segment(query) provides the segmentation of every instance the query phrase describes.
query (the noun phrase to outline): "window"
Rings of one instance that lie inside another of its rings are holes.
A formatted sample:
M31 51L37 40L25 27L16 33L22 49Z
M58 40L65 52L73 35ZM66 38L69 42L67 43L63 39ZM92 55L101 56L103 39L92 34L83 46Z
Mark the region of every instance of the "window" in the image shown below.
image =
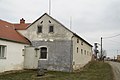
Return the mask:
M89 55L89 52L87 50L87 55Z
M47 48L46 47L42 47L40 50L40 59L47 59Z
M79 39L77 39L77 43L79 43Z
M83 45L83 41L82 40L81 45Z
M5 54L6 46L2 45L0 45L0 58L5 58Z
M86 55L86 50L84 50L84 54Z
M42 33L42 26L38 26L38 31L36 32L41 33Z
M77 54L79 51L78 46L77 48Z
M49 32L54 32L54 26L49 26Z
M83 54L83 49L81 49L81 54Z

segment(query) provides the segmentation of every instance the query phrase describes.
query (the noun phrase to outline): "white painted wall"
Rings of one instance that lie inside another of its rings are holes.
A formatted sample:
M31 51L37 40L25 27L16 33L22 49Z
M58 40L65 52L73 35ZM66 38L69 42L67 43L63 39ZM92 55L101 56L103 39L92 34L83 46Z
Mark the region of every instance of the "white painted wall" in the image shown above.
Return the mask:
M83 45L81 45L82 40L80 38L74 37L73 38L73 69L75 70L79 69L84 66L90 61L91 61L92 55L92 47L88 45L88 44L83 41ZM83 54L81 54L81 49L83 49ZM84 54L84 50L86 50L86 55ZM79 39L79 43L77 43L77 39ZM77 51L77 46L78 48L78 54ZM87 52L88 52L88 53L87 54Z
M22 49L24 49L25 44L14 43L14 42L0 40L0 45L6 45L7 46L6 51L6 59L0 59L0 72L2 72L12 70L18 70L23 69L23 64L24 60L23 51Z

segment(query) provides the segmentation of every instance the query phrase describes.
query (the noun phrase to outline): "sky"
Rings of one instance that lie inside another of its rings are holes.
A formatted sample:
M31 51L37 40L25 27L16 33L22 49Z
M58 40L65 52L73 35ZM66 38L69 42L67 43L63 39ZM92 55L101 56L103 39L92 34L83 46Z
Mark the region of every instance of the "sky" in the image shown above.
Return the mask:
M109 56L113 58L113 56L120 55L120 36L115 37L106 39L104 37L110 37L115 35L120 34L120 0L51 0L51 16L59 21L63 24L68 28L70 29L70 17L71 19L71 30L76 33L83 38L93 45L94 45L95 42L100 43L100 38L103 37L103 48L107 52L107 56ZM49 0L0 0L0 19L10 22L14 23L18 23L21 18L23 18L25 19L27 23L31 23L45 13L49 13Z

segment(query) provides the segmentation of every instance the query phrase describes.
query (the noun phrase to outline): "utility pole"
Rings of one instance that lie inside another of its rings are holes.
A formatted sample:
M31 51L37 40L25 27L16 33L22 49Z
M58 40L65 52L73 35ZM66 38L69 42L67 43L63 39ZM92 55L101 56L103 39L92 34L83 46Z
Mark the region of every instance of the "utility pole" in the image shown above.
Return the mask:
M70 31L72 28L72 17L70 17Z
M51 0L49 0L49 15L51 15Z
M102 40L103 38L101 36L101 60L102 58L102 54L103 56L102 51Z

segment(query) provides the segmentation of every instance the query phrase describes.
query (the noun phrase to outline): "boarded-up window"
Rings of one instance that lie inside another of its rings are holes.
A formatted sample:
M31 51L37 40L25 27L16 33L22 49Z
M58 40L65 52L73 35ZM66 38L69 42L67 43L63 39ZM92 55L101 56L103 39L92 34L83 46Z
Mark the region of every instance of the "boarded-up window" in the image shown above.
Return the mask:
M42 26L38 26L38 30L37 31L38 33L42 33Z
M40 59L47 59L47 48L46 47L42 47L40 50Z
M49 26L49 32L54 32L54 26Z

